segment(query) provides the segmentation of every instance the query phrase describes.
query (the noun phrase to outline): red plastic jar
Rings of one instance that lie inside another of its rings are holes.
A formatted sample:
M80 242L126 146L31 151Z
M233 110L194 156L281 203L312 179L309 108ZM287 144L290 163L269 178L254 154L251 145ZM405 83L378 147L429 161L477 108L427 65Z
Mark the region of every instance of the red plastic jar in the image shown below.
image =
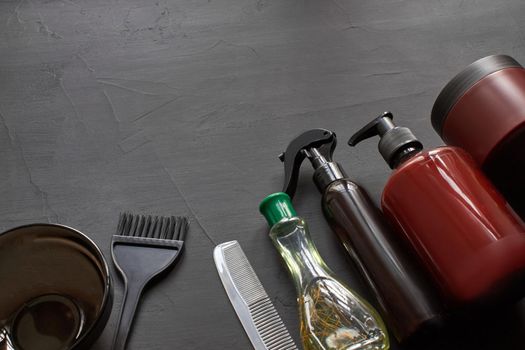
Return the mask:
M496 302L507 299L513 300L522 296L525 289L525 228L522 221L507 204L504 199L464 150L454 147L442 147L420 152L396 168L387 182L382 197L382 210L413 248L440 287L443 294L452 305L461 307Z
M511 57L502 55L484 57L470 65L451 80L440 93L434 105L431 118L433 127L448 145L461 147L471 154L478 164L516 210L525 216L525 147L525 69Z

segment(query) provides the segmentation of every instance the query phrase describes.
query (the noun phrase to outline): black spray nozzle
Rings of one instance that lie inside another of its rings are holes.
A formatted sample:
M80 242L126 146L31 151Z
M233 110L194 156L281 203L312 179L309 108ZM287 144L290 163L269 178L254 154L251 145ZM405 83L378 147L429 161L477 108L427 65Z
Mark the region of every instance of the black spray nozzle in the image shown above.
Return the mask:
M285 173L283 192L286 192L292 199L296 191L300 167L304 159L308 157L315 169L317 169L325 164L332 162L332 158L337 142L336 135L332 131L325 129L313 129L303 133L290 142L285 152L279 155L279 159L284 163Z
M351 147L366 139L376 136L381 136L378 147L380 152L385 160L391 168L395 168L406 156L415 152L419 152L423 147L422 143L415 137L411 130L405 127L399 127L394 124L393 119L393 114L390 112L384 112L353 135L348 142Z

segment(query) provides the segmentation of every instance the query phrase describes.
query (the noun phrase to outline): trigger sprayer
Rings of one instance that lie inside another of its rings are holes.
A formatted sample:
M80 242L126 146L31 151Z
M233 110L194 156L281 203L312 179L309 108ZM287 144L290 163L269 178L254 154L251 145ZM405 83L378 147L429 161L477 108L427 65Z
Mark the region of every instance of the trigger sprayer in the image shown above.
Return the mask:
M333 161L333 155L337 142L336 133L325 129L313 129L303 133L292 140L284 153L278 157L284 163L285 175L283 191L293 197L296 191L301 164L307 157L314 169L313 179L322 196L322 207L325 217L359 270L376 299L380 310L397 339L403 342L440 324L442 307L425 277L415 264L412 256L407 256L405 247L400 245L396 233L392 231L379 210L360 186L348 178L345 172L339 164Z

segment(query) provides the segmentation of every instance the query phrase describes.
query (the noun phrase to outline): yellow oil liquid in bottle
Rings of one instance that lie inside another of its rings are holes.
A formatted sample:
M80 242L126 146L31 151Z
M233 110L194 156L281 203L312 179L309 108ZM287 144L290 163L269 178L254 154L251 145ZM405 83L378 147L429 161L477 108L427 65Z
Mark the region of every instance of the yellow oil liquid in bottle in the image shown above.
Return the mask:
M385 344L386 336L381 324L377 324L375 319L378 315L371 314L371 307L363 300L354 300L346 295L349 291L337 281L330 279L317 279L306 288L303 295L298 301L300 308L301 332L301 339L305 350L340 349L355 349L378 350L388 348ZM358 298L355 294L353 298Z
M372 306L338 280L324 262L310 238L306 222L296 214L287 195L282 192L268 196L261 204L260 210L265 216L272 227L270 231L270 237L281 255L287 267L294 282L298 295L298 302L301 326L301 341L305 350L388 350L390 346L386 328L380 316Z

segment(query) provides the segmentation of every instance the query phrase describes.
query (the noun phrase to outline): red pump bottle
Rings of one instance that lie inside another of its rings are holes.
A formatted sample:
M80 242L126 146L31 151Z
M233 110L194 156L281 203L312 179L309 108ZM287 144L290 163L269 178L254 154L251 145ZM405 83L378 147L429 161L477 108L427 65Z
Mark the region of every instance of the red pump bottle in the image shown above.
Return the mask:
M462 306L496 301L504 297L520 298L525 290L525 228L523 223L476 165L473 159L464 150L453 147L444 147L426 150L409 129L395 126L392 114L387 111L351 137L349 143L352 147L364 139L380 135L379 151L394 171L385 186L382 197L382 208L385 214L408 242L439 286L443 294L453 306Z

